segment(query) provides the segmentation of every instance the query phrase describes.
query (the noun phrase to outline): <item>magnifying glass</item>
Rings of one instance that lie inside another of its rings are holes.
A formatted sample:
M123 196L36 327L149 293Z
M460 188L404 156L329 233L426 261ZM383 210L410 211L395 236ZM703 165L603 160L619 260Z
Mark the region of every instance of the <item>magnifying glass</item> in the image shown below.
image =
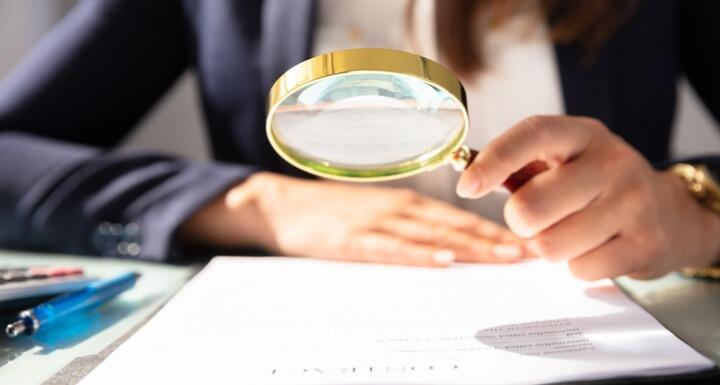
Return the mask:
M379 181L397 179L434 169L449 162L458 171L464 170L476 153L463 145L469 125L465 91L461 83L448 69L429 59L404 51L373 48L363 48L332 52L309 59L288 70L273 84L268 97L267 135L275 151L289 163L309 173L329 179L352 181Z

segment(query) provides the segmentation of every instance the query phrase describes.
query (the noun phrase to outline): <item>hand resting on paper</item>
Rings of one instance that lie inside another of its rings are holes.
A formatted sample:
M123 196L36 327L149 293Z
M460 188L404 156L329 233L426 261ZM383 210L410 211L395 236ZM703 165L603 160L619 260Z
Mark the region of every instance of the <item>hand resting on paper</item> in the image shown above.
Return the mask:
M181 236L190 241L229 247L251 246L260 247L277 254L328 259L435 267L443 267L455 262L512 262L522 259L526 253L521 240L503 227L445 203L428 198L408 190L352 185L323 181L308 181L270 173L259 173L228 191L226 195L198 213L181 230Z
M699 267L710 265L720 256L720 217L695 201L679 178L667 172L654 170L645 158L622 139L612 133L600 122L589 118L560 116L539 116L524 120L490 143L464 172L457 186L458 194L468 198L478 198L501 185L514 175L527 174L528 165L533 165L534 175L512 193L504 208L505 221L514 233L529 240L528 247L538 255L552 261L569 261L569 268L578 277L590 280L627 274L637 278L654 278L682 266ZM538 161L544 163L544 167L537 168Z

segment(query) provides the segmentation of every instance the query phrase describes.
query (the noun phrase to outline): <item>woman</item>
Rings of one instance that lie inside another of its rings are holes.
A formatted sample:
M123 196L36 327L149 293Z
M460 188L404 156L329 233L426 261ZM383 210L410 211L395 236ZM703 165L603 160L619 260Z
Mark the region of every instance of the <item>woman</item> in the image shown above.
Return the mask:
M713 1L438 1L394 2L334 0L176 1L107 0L83 3L3 82L0 93L0 149L1 208L0 239L3 245L70 252L178 260L187 244L234 249L257 246L278 254L443 267L455 261L515 261L531 253L555 261L567 260L573 273L586 280L632 273L635 277L652 277L682 266L708 266L720 256L720 215L695 201L680 178L650 165L666 161L677 75L683 69L716 116L720 113L720 77L710 70L720 64L714 45L720 38L712 22ZM483 151L461 177L456 192L471 202L452 199L453 174L442 170L401 183L416 190L338 184L305 179L274 155L263 135L264 94L278 74L313 54L362 44L414 50L447 64L463 77L468 88L472 124L469 143ZM216 163L198 164L150 153L103 151L115 145L188 66L196 70ZM511 232L472 213L489 211L482 197L512 176L525 175L503 208ZM718 167L718 156L694 160Z

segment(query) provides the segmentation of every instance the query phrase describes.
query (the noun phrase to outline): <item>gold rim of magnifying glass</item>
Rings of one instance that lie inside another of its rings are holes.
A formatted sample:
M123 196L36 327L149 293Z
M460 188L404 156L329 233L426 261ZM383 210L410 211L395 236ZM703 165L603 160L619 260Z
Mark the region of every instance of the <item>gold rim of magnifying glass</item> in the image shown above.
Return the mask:
M404 51L380 48L360 48L332 52L314 57L296 65L280 76L272 86L268 96L268 110L266 122L266 134L272 146L281 157L294 166L311 174L326 178L347 181L379 181L397 179L417 174L457 159L466 137L469 123L465 90L455 75L438 63L424 57ZM357 73L367 73L400 74L414 77L428 84L445 91L462 107L463 125L460 132L447 147L432 152L422 157L380 170L363 171L341 168L307 159L278 141L273 132L272 127L275 112L285 99L301 88L306 87L325 78L350 72Z

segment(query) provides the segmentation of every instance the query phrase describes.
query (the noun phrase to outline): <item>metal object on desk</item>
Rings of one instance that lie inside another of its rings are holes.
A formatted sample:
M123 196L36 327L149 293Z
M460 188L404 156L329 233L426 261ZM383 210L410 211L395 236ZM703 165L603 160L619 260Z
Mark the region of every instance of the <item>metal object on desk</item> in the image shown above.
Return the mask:
M615 281L637 302L647 310L673 333L704 355L713 360L720 366L720 281L701 280L685 277L677 273L671 273L659 279L647 281L632 280L626 277L619 278Z

